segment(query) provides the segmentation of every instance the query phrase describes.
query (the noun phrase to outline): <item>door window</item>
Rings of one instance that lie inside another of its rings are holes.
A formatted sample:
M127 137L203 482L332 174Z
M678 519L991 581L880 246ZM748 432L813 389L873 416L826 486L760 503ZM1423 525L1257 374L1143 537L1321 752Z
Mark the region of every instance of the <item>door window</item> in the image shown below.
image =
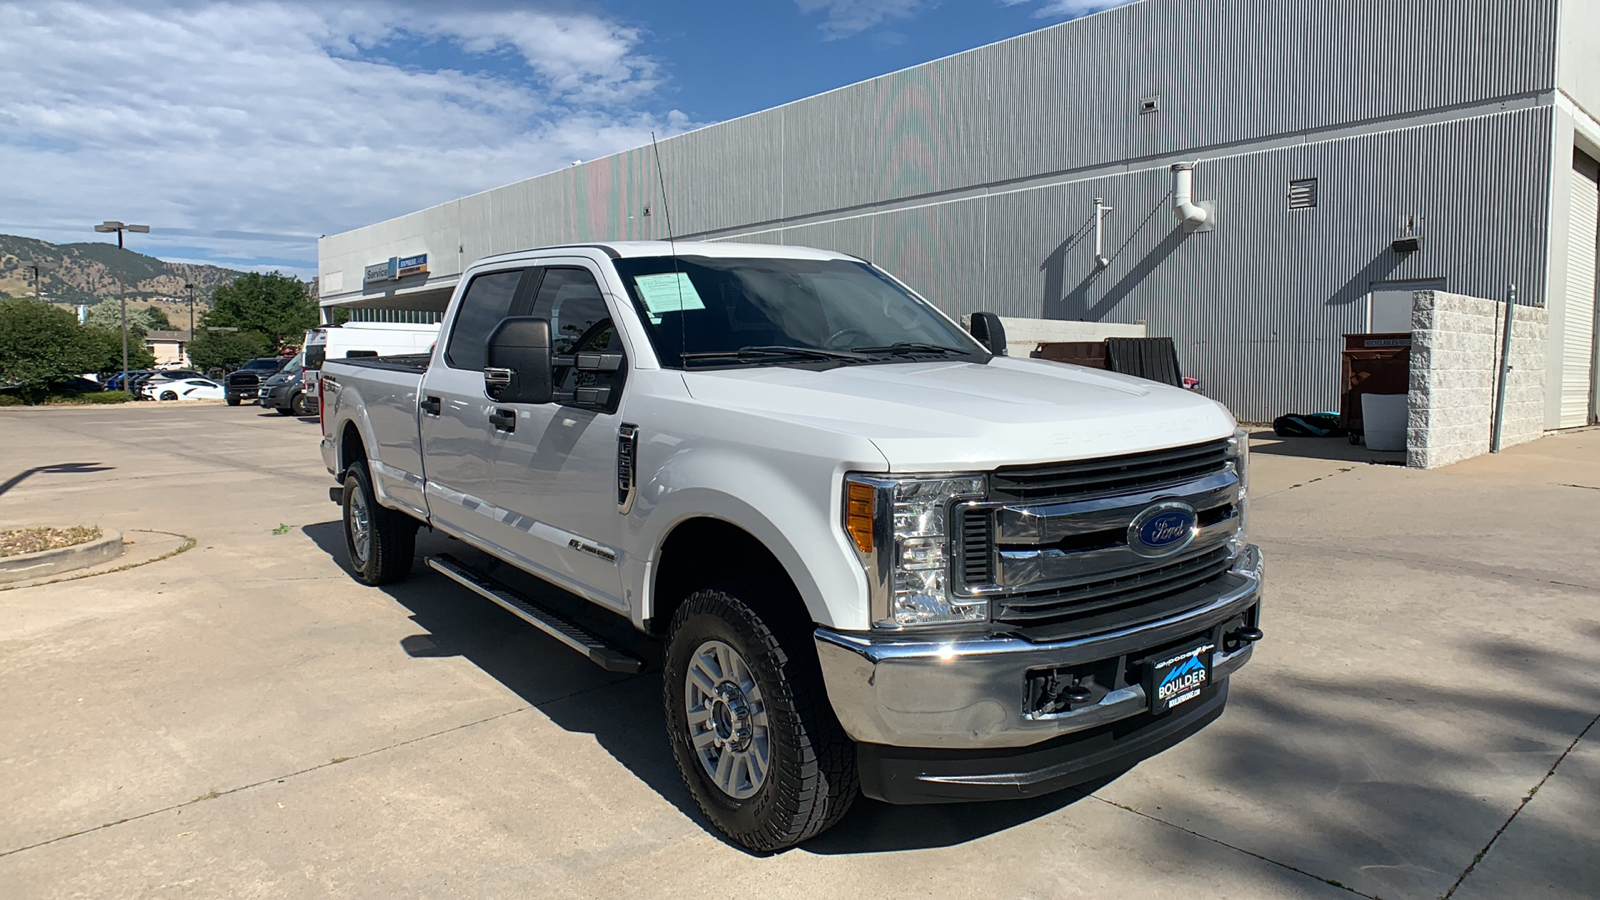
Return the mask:
M526 270L518 269L478 275L472 280L460 304L446 349L445 359L452 368L481 371L485 367L486 344L488 337L504 318L510 315L517 290Z
M623 346L605 300L592 273L583 268L549 268L545 272L530 315L549 320L555 354L568 355L581 351L601 351L622 352ZM580 386L612 385L614 395L621 387L622 369L615 373L580 372L568 367L558 367L553 374L556 391L571 391Z

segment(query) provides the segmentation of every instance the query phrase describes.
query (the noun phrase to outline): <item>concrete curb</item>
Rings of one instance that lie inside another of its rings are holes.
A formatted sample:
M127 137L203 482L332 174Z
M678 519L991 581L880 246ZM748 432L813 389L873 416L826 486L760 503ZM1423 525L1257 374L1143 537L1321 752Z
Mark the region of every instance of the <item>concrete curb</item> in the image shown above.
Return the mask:
M102 564L120 557L124 550L122 534L104 528L101 538L80 544L9 557L0 558L0 584L34 579Z

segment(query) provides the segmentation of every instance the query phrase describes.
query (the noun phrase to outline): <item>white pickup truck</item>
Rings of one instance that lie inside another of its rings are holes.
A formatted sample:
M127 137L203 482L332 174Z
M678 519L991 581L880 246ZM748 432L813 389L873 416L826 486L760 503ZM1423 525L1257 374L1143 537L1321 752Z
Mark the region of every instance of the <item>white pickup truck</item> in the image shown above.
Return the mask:
M1114 774L1190 736L1222 714L1231 675L1258 641L1263 558L1246 537L1246 437L1221 405L1174 387L1065 364L1005 357L997 318L978 313L970 334L891 276L855 256L788 246L640 242L562 246L485 258L464 272L431 355L325 361L322 452L341 502L351 568L363 583L386 584L411 573L419 524L570 592L665 643L662 682L669 741L688 788L713 824L745 847L773 851L808 839L837 822L858 793L897 804L1027 797ZM425 563L613 671L639 672L644 662L621 642L447 555Z

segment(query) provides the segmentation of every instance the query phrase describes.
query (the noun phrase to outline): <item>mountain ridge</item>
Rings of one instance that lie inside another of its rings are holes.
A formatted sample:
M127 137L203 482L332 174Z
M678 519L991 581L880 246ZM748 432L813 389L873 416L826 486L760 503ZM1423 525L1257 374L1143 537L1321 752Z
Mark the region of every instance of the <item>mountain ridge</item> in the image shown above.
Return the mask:
M118 300L119 278L124 282L129 305L187 306L186 282L195 284L195 306L201 310L208 308L211 291L247 273L213 265L169 262L105 242L79 242L56 245L43 240L16 235L0 234L0 292L15 297L34 297L35 287L31 262L45 262L38 287L42 299L60 305L72 306Z

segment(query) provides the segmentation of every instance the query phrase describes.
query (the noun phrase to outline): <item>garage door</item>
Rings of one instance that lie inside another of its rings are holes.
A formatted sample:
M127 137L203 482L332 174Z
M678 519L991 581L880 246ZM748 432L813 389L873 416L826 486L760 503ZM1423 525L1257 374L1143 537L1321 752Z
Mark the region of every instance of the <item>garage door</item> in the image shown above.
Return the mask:
M1595 160L1575 151L1572 180L1565 304L1566 315L1563 333L1560 427L1580 427L1591 423L1595 343L1596 267L1597 247L1600 239L1600 169Z

